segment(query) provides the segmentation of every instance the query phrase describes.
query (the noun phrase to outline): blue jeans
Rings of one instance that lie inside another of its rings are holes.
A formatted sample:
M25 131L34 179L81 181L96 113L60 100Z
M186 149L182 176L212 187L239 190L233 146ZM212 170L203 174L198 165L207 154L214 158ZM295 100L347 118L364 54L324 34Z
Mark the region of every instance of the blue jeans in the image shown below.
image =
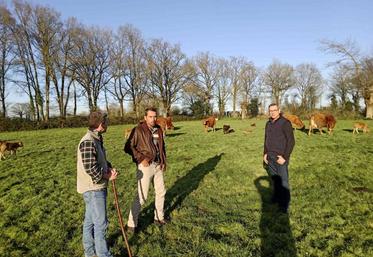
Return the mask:
M280 208L287 210L289 206L290 200L290 190L288 176L288 160L282 165L277 163L277 156L267 155L268 164L267 169L268 172L271 177L273 184L273 192L272 201L278 203Z
M107 246L106 239L106 233L108 225L106 210L106 205L107 189L96 191L88 191L83 194L86 209L85 212L85 217L83 227L83 244L86 257L98 256L99 257L110 257L112 256L109 251Z

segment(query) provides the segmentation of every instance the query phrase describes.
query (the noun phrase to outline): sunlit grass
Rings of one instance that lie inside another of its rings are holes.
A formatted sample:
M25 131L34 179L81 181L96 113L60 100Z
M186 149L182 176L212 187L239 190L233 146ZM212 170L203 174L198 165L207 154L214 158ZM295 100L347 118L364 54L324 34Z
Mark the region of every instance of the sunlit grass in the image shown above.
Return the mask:
M172 222L161 229L152 223L154 195L153 191L140 216L141 232L130 236L130 243L135 256L372 256L373 234L372 195L373 133L352 135L352 121L339 121L333 136L314 134L310 137L301 131L295 131L296 145L290 163L290 180L292 199L289 216L279 214L274 206L269 204L270 193L269 184L262 166L264 120L219 120L217 127L221 128L225 123L230 125L236 132L224 135L222 131L204 133L200 121L174 123L177 129L169 133L166 139L168 166L165 176L166 186L168 190L166 197L166 211L172 218ZM83 256L81 239L84 204L81 196L76 191L76 150L78 142L85 132L84 128L4 133L0 134L2 140L22 140L25 146L19 150L16 159L13 155L0 162L0 256ZM130 157L123 152L123 129L134 125L110 126L105 138L108 158L120 172L117 185L123 215L126 219L136 189L135 168ZM108 234L113 253L118 256L127 256L119 229L110 186L109 191L108 207L110 224ZM373 128L373 122L369 121L369 125ZM257 127L249 126L255 122Z

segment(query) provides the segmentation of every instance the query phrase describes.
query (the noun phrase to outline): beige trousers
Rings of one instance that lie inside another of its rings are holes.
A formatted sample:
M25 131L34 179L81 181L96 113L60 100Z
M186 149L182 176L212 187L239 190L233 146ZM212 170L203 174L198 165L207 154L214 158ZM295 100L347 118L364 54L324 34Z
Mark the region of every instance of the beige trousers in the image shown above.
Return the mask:
M138 227L138 218L140 213L141 207L145 202L148 196L149 186L152 181L154 185L155 195L155 203L154 220L164 220L164 203L166 191L164 184L163 172L158 164L157 166L153 163L148 166L149 167L145 167L139 163L137 171L137 177L138 191L133 202L132 207L130 211L127 225L130 227Z

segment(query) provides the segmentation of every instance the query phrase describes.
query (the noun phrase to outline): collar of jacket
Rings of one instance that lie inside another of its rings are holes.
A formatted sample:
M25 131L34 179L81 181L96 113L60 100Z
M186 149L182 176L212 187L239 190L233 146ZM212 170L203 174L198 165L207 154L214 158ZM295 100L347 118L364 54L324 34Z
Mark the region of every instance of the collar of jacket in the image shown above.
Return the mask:
M94 130L94 131L88 129L88 134L89 132L92 136L94 138L100 141L102 141L102 137L101 133L98 133L100 132Z
M146 128L150 133L151 131L146 122L141 122L143 123L140 123L143 129L145 130ZM155 124L154 128L158 128L159 130L160 126L157 124Z

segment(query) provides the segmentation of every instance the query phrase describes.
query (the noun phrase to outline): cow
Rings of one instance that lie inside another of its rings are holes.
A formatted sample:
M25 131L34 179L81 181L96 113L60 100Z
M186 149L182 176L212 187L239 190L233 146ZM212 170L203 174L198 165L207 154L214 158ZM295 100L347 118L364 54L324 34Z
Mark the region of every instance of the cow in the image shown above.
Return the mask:
M156 121L156 125L157 123L161 128L163 132L164 136L165 136L167 130L173 130L174 128L173 124L172 123L172 119L169 115L169 117L157 117Z
M212 128L213 132L215 132L215 129L216 121L219 119L214 117L215 116L211 116L203 120L203 124L204 126L205 132L208 132L208 129L211 128Z
M298 129L303 130L305 127L304 123L302 121L298 116L290 114L284 114L283 117L290 121L292 125L292 127Z
M232 133L235 132L233 128L230 128L230 125L225 125L227 124L223 125L223 133L226 134Z
M367 133L370 132L370 131L367 124L362 122L355 122L353 126L353 133L354 135L356 131L357 135L359 133L359 129L362 129L363 131L363 133Z
M124 131L124 138L127 139L128 139L132 131L132 128L125 128Z
M9 151L11 155L16 155L16 152L19 147L23 147L23 143L20 141L16 142L0 141L0 160L5 159L5 152Z
M228 134L230 129L230 125L223 125L223 132L224 134Z
M336 120L333 115L327 114L318 113L311 115L311 116L309 124L309 128L308 135L310 136L313 129L315 128L319 129L320 133L321 135L322 133L322 128L325 127L327 128L329 135L331 135L335 126L336 122Z

